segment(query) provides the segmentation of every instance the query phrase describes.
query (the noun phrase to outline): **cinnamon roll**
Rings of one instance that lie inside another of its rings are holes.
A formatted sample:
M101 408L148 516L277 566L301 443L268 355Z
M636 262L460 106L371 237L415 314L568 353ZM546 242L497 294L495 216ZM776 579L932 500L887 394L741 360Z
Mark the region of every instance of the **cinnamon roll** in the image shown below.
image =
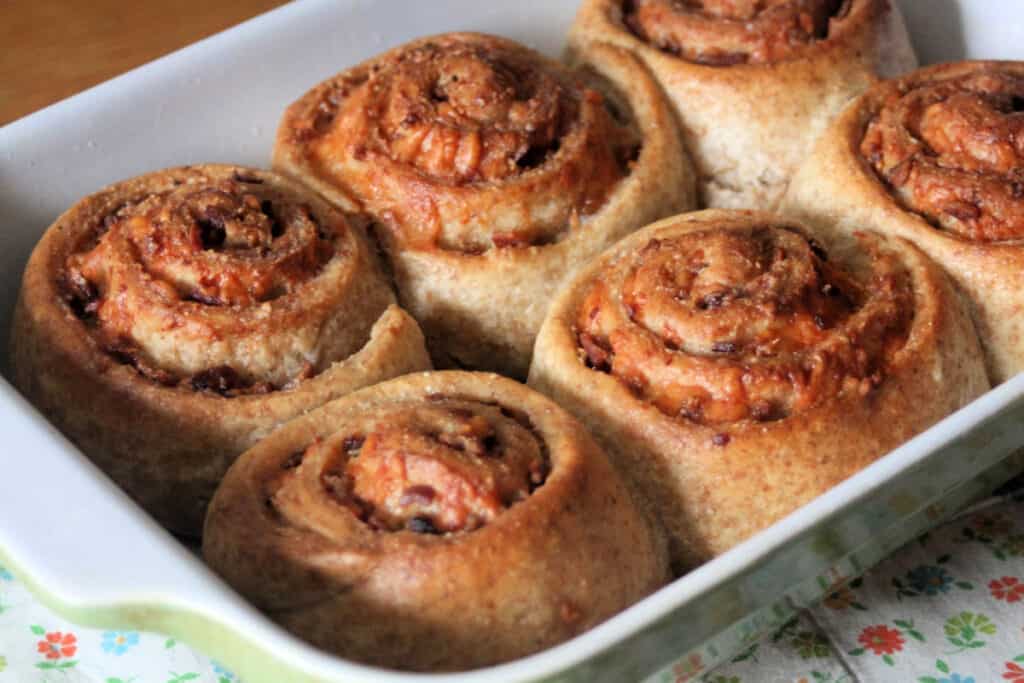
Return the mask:
M961 290L967 295L986 356L990 379L998 384L1024 369L1024 296L1021 289L1024 266L1024 62L965 62L928 67L904 78L879 85L851 104L827 133L796 177L783 205L785 211L837 234L867 228L913 241L947 270Z
M199 533L206 504L231 460L281 423L359 387L430 366L416 321L398 308L357 216L347 216L295 183L271 173L233 166L206 165L165 170L118 183L77 202L47 230L28 262L15 315L11 341L15 384L33 403L140 504L170 529L186 535Z
M375 218L376 233L390 259L402 303L422 325L435 360L442 365L494 370L522 378L526 373L534 339L554 291L567 275L620 237L651 221L693 206L693 180L671 113L654 81L632 55L605 46L588 55L588 63L575 73L510 40L478 34L456 33L417 40L354 67L316 86L288 109L280 125L274 156L275 167L300 179L339 205L360 207Z
M414 374L355 392L292 422L244 454L230 469L212 501L206 523L203 552L207 562L240 592L285 627L323 649L372 665L423 671L467 669L510 660L554 645L592 627L660 586L669 578L664 539L647 523L609 461L579 423L549 400L520 384L496 375L456 372Z
M650 69L665 90L681 122L685 141L697 168L702 206L733 208L775 208L789 180L817 138L846 103L881 77L895 76L916 67L916 60L899 10L888 0L584 0L569 37L572 52L585 58L599 44L611 44L634 52Z
M576 414L594 432L627 477L631 478L669 531L673 560L680 571L720 553L799 507L987 390L987 383L971 321L943 272L908 242L863 232L854 243L831 250L800 227L769 214L712 210L667 219L631 235L596 260L559 294L539 335L529 383Z

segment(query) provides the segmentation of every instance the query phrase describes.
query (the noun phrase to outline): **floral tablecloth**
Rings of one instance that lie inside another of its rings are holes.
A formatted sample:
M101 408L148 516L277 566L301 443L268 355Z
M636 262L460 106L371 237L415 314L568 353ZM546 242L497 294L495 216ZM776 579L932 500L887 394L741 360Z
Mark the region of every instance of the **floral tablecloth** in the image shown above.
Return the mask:
M697 656L675 667L675 682L704 681L711 683L853 683L883 681L926 683L1024 683L1024 495L1020 492L984 503L957 520L913 542L864 577L856 579L720 669L708 673ZM78 628L38 605L10 571L0 565L0 682L38 683L232 683L239 680L226 668L180 643L155 634Z

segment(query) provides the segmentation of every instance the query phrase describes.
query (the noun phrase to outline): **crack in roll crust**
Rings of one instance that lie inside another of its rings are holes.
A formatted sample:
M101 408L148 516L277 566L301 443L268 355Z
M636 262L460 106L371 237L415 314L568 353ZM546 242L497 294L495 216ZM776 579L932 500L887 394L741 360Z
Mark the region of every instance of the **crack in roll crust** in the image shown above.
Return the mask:
M955 77L905 82L888 94L868 124L859 152L906 209L920 214L938 228L970 242L993 242L1024 239L1024 75L990 65Z
M647 227L619 242L582 271L557 297L539 334L528 383L572 411L591 429L667 529L674 568L682 572L725 551L795 510L983 393L988 388L976 334L962 302L939 268L908 242L865 231L835 242L777 215L744 211L709 210L670 218Z
M268 497L283 519L299 525L308 525L309 511L301 507L318 498L321 505L346 510L373 530L392 532L403 530L434 534L469 532L486 525L510 507L522 502L545 481L549 465L543 445L528 423L518 422L506 408L437 396L426 405L404 403L348 422L346 428L322 442L315 442L300 456L298 468L274 481ZM318 482L315 491L299 490L310 481ZM319 477L309 477L304 470L315 467Z
M364 235L362 218L343 213L301 186L273 173L233 166L205 165L160 171L117 183L75 203L44 235L28 262L15 314L11 343L15 380L20 390L132 497L170 529L185 535L198 535L205 506L221 476L235 457L279 424L340 395L393 376L430 367L421 332L410 316L394 305L394 296Z
M497 375L457 372L411 374L355 392L291 422L242 456L226 475L210 507L204 534L203 558L236 589L288 629L321 648L364 663L418 671L459 671L506 661L555 645L592 627L664 584L669 574L664 541L637 508L624 483L586 431L557 405L522 385Z
M575 318L581 355L590 367L612 374L663 413L708 425L748 419L763 421L782 419L844 393L865 395L883 381L889 359L905 342L914 300L906 272L891 255L873 250L873 270L869 277L857 276L830 262L819 245L796 229L776 225L756 225L746 231L699 231L668 239L653 239L637 252L610 265L590 288Z
M634 34L664 51L695 63L713 66L728 66L747 63L757 64L778 62L797 56L802 48L842 31L843 21L849 13L852 0L627 0L623 7L623 21Z
M371 67L351 70L326 86L293 122L292 139L301 145L312 168L362 201L376 215L392 215L385 224L399 243L410 248L427 250L438 248L469 253L549 243L561 239L566 230L603 206L640 152L637 131L613 118L601 93L583 84L560 65L510 41L484 36L456 37L439 36L376 60Z
M823 131L850 100L880 79L904 74L917 64L901 14L892 0L583 0L569 34L570 51L584 59L599 45L614 45L636 54L660 84L681 125L684 141L696 167L702 207L775 209L793 175Z

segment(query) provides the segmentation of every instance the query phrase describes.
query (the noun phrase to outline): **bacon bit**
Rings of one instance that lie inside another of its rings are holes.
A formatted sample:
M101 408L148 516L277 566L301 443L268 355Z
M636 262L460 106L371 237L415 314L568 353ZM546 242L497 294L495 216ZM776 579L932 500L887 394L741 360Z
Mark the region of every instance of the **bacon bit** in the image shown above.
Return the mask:
M560 617L565 624L576 624L581 618L583 616L581 610L571 603L567 601L562 603L559 611Z
M208 295L201 291L193 291L185 299L204 305L211 306L222 306L225 302L218 298L217 297Z
M327 492L337 499L344 501L350 498L349 491L349 481L344 472L330 470L325 472L321 476L321 482Z
M823 262L828 260L828 254L824 247L816 240L812 238L808 240L808 244L813 254Z
M752 403L750 410L751 417L755 420L763 422L771 421L780 415L780 411L773 404L766 400L760 400Z
M659 249L661 244L661 240L657 239L651 239L644 247L640 249L639 253L642 255L650 252Z
M720 447L724 447L728 445L731 440L731 436L726 433L716 433L712 438L712 443L716 446Z
M224 395L243 386L244 382L241 377L232 367L226 365L208 369L194 375L190 381L192 388L196 391L207 391Z
M645 383L643 379L631 375L627 375L620 378L621 380L634 396L641 398L645 395Z
M297 451L289 456L281 465L281 470L289 470L297 468L302 463L304 456L304 451Z
M100 308L99 293L96 287L77 270L69 270L65 278L65 284L71 295L65 298L75 316L84 321L93 317Z
M543 460L537 460L531 463L529 473L530 478L529 482L530 486L529 489L531 494L544 483L549 473L549 466L547 462Z
M700 64L711 66L731 66L748 62L748 56L742 53L718 52L705 52L697 55L694 61Z
M433 502L436 497L436 491L431 486L425 485L414 485L404 490L399 499L399 505L405 506L410 505L428 505Z
M956 201L947 205L943 208L943 212L959 220L964 221L975 220L981 216L981 209L976 205L965 202Z
M325 102L321 102L317 107L311 126L306 129L298 131L304 141L317 136L322 135L328 131L335 118L335 112L334 108Z
M361 435L353 435L345 438L342 443L342 447L345 452L351 456L359 455L358 454L365 442L365 437Z
M721 307L724 302L727 294L723 292L717 292L706 296L698 303L698 308L702 310L713 310Z
M496 248L520 248L530 246L532 239L528 233L521 231L510 231L506 232L497 232L492 235L492 242Z
M889 171L888 175L888 179L891 184L895 186L901 186L907 183L910 178L914 162L914 158L908 158L898 164Z
M587 333L581 333L579 336L580 343L586 355L589 367L599 371L606 372L611 369L610 361L612 356L609 351L602 347L594 337Z
M409 520L407 524L407 529L413 533L429 535L441 535L442 532L436 527L431 519L427 517L414 517Z
M262 179L253 175L241 172L237 170L233 174L233 179L237 182L249 184L263 184L264 182Z

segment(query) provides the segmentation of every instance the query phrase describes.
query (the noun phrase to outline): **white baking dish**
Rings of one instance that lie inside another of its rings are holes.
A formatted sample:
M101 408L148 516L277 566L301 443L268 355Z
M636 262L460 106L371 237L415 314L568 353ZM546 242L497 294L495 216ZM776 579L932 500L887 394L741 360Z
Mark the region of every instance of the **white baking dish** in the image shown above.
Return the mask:
M576 0L518 0L504 3L473 0L325 0L294 3L0 129L0 224L5 229L0 257L0 332L5 338L23 264L43 229L76 199L116 180L165 166L214 161L266 166L277 120L285 106L317 81L365 57L419 35L450 30L479 30L507 35L555 55L575 10ZM1018 376L783 521L595 629L562 646L501 667L444 677L454 681L576 681L671 680L672 663L696 650L706 666L721 660L826 591L830 583L860 570L1021 468L1021 458L1008 456L1024 439L1024 378ZM229 665L250 683L293 681L371 682L437 680L441 677L395 673L355 665L312 649L280 630L230 591L177 542L160 529L73 448L4 381L0 379L0 416L5 434L0 485L0 561L13 567L48 605L81 624L161 631L190 643ZM1024 59L1024 4L995 0L903 0L920 55L927 61L964 57Z

